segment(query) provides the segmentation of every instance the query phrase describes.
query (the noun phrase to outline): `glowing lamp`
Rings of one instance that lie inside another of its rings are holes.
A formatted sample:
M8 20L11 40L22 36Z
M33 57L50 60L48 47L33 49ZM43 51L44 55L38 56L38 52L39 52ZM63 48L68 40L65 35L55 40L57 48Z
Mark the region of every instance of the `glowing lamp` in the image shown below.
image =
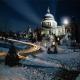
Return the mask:
M62 19L62 24L67 25L70 23L70 19L66 17Z

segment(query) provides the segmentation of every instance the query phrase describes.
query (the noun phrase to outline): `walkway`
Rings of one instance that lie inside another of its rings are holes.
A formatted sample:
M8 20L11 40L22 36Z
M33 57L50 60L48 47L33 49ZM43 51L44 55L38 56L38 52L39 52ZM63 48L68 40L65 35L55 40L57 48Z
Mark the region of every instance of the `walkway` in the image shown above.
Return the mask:
M18 54L19 58L24 59L25 57L20 55L20 54L24 54L31 53L38 51L40 48L41 47L37 45L29 42L25 42L13 39L9 39L7 38L8 41L11 41L24 44L32 46L32 47L26 50L22 50L18 51ZM0 58L2 56L6 56L8 54L4 52L0 52ZM2 38L1 36L0 38Z
M41 54L37 54L36 56L31 55L33 56L29 56L27 57L19 55L22 54L20 53L26 54L30 52L32 52L36 51L40 49L40 46L27 42L20 41L11 39L7 39L14 42L19 42L25 44L33 46L31 48L27 50L19 51L18 54L20 59L22 59L28 58L24 61L23 59L23 62L24 64L28 64L29 65L28 63L30 62L30 65L42 66L45 66L43 67L47 66L52 67L50 66L55 67L57 67L64 68L64 69L77 71L80 70L80 52L74 52L70 49L66 48L68 47L62 46L57 49L60 51L58 52L63 54L48 54L47 53L45 50L42 54L42 51ZM7 54L5 53L1 53L0 56L4 56Z

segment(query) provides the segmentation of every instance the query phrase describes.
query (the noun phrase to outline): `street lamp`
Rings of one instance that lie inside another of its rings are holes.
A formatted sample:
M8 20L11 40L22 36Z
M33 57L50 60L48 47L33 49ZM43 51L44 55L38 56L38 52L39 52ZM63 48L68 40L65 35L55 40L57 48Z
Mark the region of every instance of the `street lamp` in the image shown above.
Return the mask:
M64 25L68 25L70 23L70 19L68 17L64 17L63 19L62 17L62 24Z

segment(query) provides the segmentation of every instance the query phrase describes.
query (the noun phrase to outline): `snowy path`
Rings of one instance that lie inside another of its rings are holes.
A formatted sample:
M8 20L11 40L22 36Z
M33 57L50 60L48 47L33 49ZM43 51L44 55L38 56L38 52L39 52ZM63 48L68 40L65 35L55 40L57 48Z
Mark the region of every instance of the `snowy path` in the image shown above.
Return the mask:
M24 52L24 54L34 52L39 50L40 48L41 47L37 45L30 42L26 42L13 39L6 38L6 40L18 43L22 43L23 44L33 46L31 48L27 50L22 50L18 52L21 53L23 54ZM2 38L1 36L0 38ZM4 38L4 40L5 40L5 39Z
M51 80L55 75L57 71L57 69L55 68L54 70L54 67L58 67L62 67L62 64L66 64L64 65L69 66L69 68L73 70L77 70L76 68L80 67L80 52L73 52L72 50L68 49L64 49L64 51L62 52L60 52L56 54L47 54L47 53L46 51L39 53L41 54L36 54L36 56L30 55L25 59L27 60L22 60L21 62L26 66L24 67L15 67L11 68L7 66L3 65L0 65L0 70L1 68L0 73L0 80ZM27 65L30 65L28 68ZM50 71L49 73L46 71ZM35 65L35 67L32 66ZM47 69L50 68L52 69Z
M36 56L34 59L31 55L31 57L27 57L29 58L27 59L21 63L26 64L39 66L50 67L59 67L64 68L70 70L80 70L79 66L80 68L80 52L74 52L70 49L66 49L68 48L64 49L64 51L62 52L60 52L56 54L47 54L47 52L46 51L42 53L36 55Z
M34 58L33 56L29 56L26 60L22 60L22 64L24 65L28 65L41 67L51 67L49 68L58 67L56 68L62 67L62 65L59 61L55 60L55 62L53 62L46 60L42 58L36 57Z

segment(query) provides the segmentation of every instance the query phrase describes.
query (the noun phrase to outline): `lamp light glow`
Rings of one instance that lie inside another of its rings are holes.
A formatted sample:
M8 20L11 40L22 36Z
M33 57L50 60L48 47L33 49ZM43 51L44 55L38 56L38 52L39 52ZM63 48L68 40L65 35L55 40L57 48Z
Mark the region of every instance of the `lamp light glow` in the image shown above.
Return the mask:
M64 17L63 19L62 17L62 24L67 25L70 23L70 19L68 17Z

